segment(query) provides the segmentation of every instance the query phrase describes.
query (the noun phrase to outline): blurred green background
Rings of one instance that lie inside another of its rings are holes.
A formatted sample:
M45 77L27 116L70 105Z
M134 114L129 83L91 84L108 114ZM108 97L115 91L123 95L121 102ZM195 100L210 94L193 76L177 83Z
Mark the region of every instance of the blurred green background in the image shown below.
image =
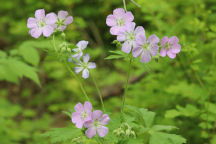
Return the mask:
M35 40L28 34L28 30L26 24L28 17L32 17L37 9L44 8L47 12L53 12L57 13L60 10L67 10L74 18L74 22L67 28L66 32L67 40L75 44L80 40L85 40L89 41L89 46L86 51L90 53L93 61L97 62L97 69L93 72L104 96L106 109L112 113L112 117L119 115L121 104L122 89L126 79L128 65L127 62L121 59L115 60L104 60L104 58L110 54L108 50L117 50L116 46L112 42L116 37L110 35L109 28L105 23L107 15L111 14L114 8L123 7L122 0L0 0L0 59L7 57L19 57L19 61L28 64L24 65L20 63L23 67L28 66L30 72L24 72L20 74L16 71L22 72L15 63L11 65L10 70L5 71L0 60L0 144L48 144L49 140L40 136L40 134L53 127L63 127L67 125L72 125L71 121L62 111L72 109L77 102L82 102L85 100L78 83L70 74L61 62L60 64L52 54L40 47L51 47L51 43L44 44L39 41L47 42L52 40L41 38ZM173 60L166 57L158 60L152 60L149 64L134 63L130 83L128 96L126 99L126 103L134 106L147 108L157 113L157 121L161 123L175 125L180 129L176 132L186 138L189 144L216 144L216 33L216 0L135 0L141 7L141 9L128 0L126 0L128 10L132 11L135 17L135 23L144 27L148 36L153 33L157 35L161 38L166 35L171 36L175 35L179 37L182 49L179 55ZM94 101L95 108L100 108L97 94L91 79L84 80L87 92ZM33 41L37 42L29 51L26 42ZM28 78L38 82L36 72L39 77L41 87ZM25 50L22 51L23 46ZM33 61L30 60L34 57Z

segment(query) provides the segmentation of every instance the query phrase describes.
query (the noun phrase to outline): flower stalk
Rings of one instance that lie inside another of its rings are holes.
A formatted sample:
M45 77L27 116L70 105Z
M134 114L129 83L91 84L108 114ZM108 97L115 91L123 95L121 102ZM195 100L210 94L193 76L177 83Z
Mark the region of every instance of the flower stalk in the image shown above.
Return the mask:
M94 77L92 73L91 72L91 76L94 84L96 88L97 92L99 96L102 107L102 108L105 113L105 106L104 108L103 98L100 90Z

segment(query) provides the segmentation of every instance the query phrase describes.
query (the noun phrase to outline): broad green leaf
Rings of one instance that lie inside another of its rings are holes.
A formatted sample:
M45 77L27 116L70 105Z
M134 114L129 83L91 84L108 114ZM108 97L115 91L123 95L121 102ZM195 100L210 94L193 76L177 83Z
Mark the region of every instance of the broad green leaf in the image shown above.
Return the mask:
M72 127L68 127L64 128L54 128L50 130L43 134L41 135L44 137L49 137L51 139L51 143L57 143L61 142L72 141L73 139L78 137L82 135L82 133L80 129Z
M182 144L186 143L186 139L185 139L181 136L175 134L171 134L160 132L154 132L152 133L151 134L150 139L150 143L148 144Z
M110 55L104 59L107 59L105 60L116 59L123 58L125 56L119 55Z
M19 50L19 54L23 57L25 61L35 66L37 66L39 64L40 58L38 51L34 48L32 47L20 47Z

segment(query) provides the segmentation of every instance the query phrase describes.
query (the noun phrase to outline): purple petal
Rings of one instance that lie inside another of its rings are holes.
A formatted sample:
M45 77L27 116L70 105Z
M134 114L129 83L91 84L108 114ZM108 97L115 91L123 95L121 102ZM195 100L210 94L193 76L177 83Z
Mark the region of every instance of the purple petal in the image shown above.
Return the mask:
M87 79L89 76L89 70L88 69L84 69L82 73L82 77L85 79Z
M132 22L130 24L129 22L126 26L126 30L129 32L136 32L134 31L136 24L137 23ZM138 33L138 32L137 31L137 33Z
M165 57L167 52L165 48L162 47L160 53L161 56L164 57Z
M171 49L172 53L179 53L181 49L181 46L178 44L174 44L176 45L172 45Z
M162 38L161 43L162 47L166 46L165 45L169 40L167 36L166 36Z
M58 13L58 18L61 20L65 19L67 17L68 13L67 11L60 10Z
M73 21L73 17L71 16L69 16L65 19L64 24L67 25L68 25L72 23Z
M124 15L124 19L128 22L132 22L134 19L134 17L132 13L130 12L126 12L125 17Z
M145 31L143 27L142 26L138 26L135 30L134 32L136 36L137 35L141 33L145 33Z
M77 73L77 74L83 70L83 67L75 67L75 73Z
M42 33L42 30L41 29L36 27L37 28L34 28L29 31L32 37L37 38L39 38Z
M97 128L97 132L100 137L104 137L108 132L109 131L107 127L103 126L101 126Z
M117 36L117 40L121 42L125 41L127 36L126 35L126 34L122 32L118 34L120 35Z
M46 24L51 25L55 24L57 20L57 17L55 13L51 13L47 14L45 19L46 23Z
M46 37L48 37L53 33L54 29L52 26L48 25L46 25L43 29L43 35Z
M142 50L142 48L140 47L135 47L132 52L132 53L135 58L139 56L141 54Z
M77 53L71 56L74 58L78 60L80 59L80 58L83 54L83 52L78 52L80 53Z
M148 40L150 44L152 44L159 43L160 39L154 34L150 36L149 36Z
M93 69L96 68L96 64L93 62L89 62L88 67L89 69Z
M109 26L114 26L118 23L115 22L117 21L115 17L112 15L108 15L106 20L106 24Z
M84 110L89 113L92 111L92 104L90 102L86 101L84 104Z
M171 50L167 51L168 58L169 56L172 60L173 59L176 57L176 54L171 52Z
M179 40L176 36L173 36L169 38L169 43L172 45L176 44L180 41Z
M86 128L89 128L94 126L93 123L93 121L91 120L87 121L84 123L84 124Z
M152 44L150 50L150 54L151 52L152 56L156 56L158 52L159 48L158 44Z
M127 41L123 43L122 48L121 50L126 53L130 53L132 45L128 42Z
M81 120L80 113L75 112L73 113L72 114L72 121L75 125L76 123L76 127L81 129L83 126L83 121Z
M105 125L109 123L110 119L108 115L106 114L104 114L100 120L100 124Z
M146 63L150 61L151 59L150 53L149 52L145 50L145 52L144 50L141 56L141 62Z
M45 10L43 9L39 9L35 11L35 16L38 20L39 19L45 18Z
M89 54L85 54L83 57L83 59L84 63L88 63L89 59L90 59L90 55Z
M75 105L75 111L81 113L79 112L83 112L84 109L82 104L80 103L79 103Z
M85 133L85 135L89 138L91 138L96 135L96 129L93 127L91 127L87 129Z
M121 17L125 14L125 10L122 8L118 8L113 11L113 15L116 17Z
M142 45L146 43L146 39L145 32L144 33L140 33L140 34L136 36L136 42L138 45Z
M82 40L83 41L79 41L76 45L79 49L77 50L81 49L82 50L86 48L88 44L88 41Z
M94 112L93 110L92 119L94 120L99 119L102 115L102 111L100 110L95 110Z
M32 28L37 27L37 22L35 18L29 17L31 18L28 18L27 22L27 26L28 28Z
M118 35L120 31L119 26L114 26L110 28L110 33L113 35Z

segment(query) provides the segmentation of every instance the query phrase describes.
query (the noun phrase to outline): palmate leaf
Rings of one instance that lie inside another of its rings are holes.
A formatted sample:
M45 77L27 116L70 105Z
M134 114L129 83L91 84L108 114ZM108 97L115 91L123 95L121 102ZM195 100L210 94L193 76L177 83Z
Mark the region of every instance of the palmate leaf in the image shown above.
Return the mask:
M19 50L19 54L23 57L25 61L35 66L37 66L39 64L40 58L38 51L33 47L20 47Z
M184 139L184 138L180 136L175 134L171 134L160 132L153 132L152 134L151 132L150 143L148 144L182 144L186 143L186 139Z
M42 135L43 137L47 137L50 138L51 143L55 143L64 142L71 141L76 138L82 135L82 133L80 129L72 127L67 127L65 128L54 128L50 130L43 134Z

